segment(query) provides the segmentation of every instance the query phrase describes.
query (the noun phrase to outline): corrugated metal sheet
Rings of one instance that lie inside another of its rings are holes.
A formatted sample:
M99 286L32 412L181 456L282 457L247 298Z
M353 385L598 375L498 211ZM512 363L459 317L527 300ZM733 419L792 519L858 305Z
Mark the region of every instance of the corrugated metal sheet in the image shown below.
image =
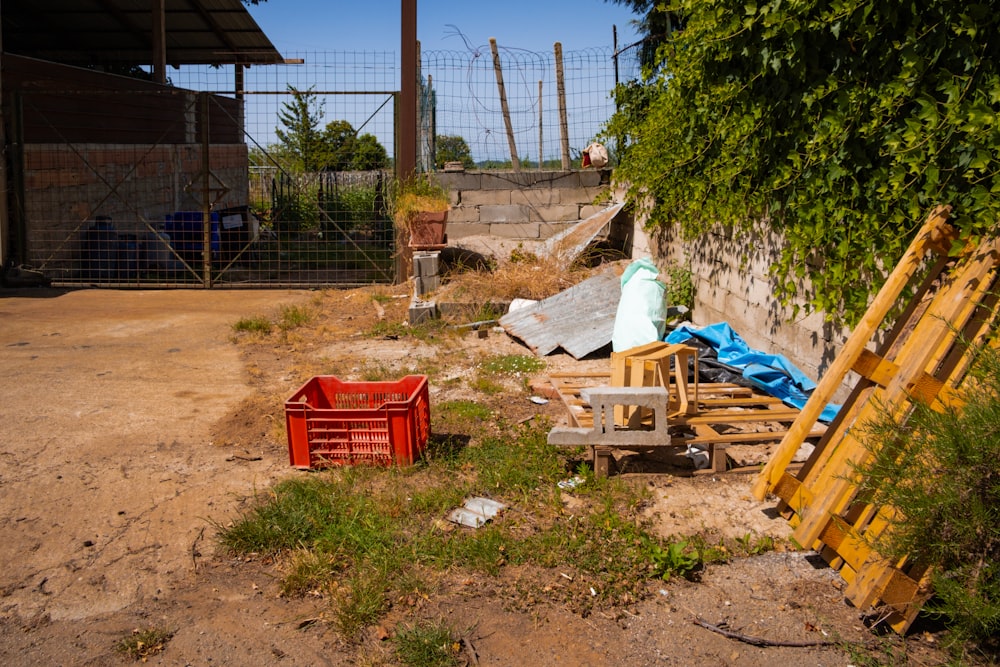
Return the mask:
M575 358L579 359L607 345L611 340L621 292L620 277L611 271L588 279L558 294L531 305L513 311L501 318L499 323L508 334L522 341L538 355L545 356L560 347Z
M152 63L152 3L148 0L3 0L0 10L2 14L4 51L43 60L79 66L104 65L147 65ZM165 0L166 62L172 66L191 64L279 64L284 60L239 0Z
M576 259L597 236L605 232L623 209L625 203L616 203L583 220L564 232L550 238L544 243L542 253L566 262L571 262Z

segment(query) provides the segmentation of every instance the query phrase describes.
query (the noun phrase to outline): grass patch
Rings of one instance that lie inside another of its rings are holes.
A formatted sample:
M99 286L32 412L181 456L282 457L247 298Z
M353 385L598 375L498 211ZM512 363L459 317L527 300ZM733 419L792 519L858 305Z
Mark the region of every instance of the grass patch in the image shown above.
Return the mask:
M233 331L237 333L245 333L263 335L267 335L271 333L273 326L270 320L263 316L259 316L246 317L240 319L232 325Z
M229 552L274 555L284 563L283 590L290 594L317 593L327 597L333 626L346 637L355 637L363 628L378 622L394 599L415 590L432 591L433 573L464 571L495 575L512 564L581 572L578 587L560 591L530 590L530 600L558 595L574 609L585 610L599 604L633 601L645 594L645 582L667 571L657 565L657 553L665 547L648 533L640 515L646 493L618 479L589 479L574 491L582 503L571 515L564 512L557 483L566 476L566 461L547 441L549 423L511 424L494 420L494 432L407 469L341 468L283 481L263 495L228 527L219 527L219 540ZM472 496L487 496L505 503L509 510L479 529L441 529L443 516ZM460 401L438 407L451 417L475 425L490 412L475 402ZM708 557L708 545L699 546L700 563Z
M311 309L305 306L290 305L292 306L284 306L281 308L278 326L283 331L288 331L308 324L313 320L314 315Z
M166 644L173 636L173 632L158 628L137 629L137 628L116 644L116 651L121 654L133 660L145 662L150 657L161 653L164 649Z
M478 371L483 374L517 376L536 373L545 368L545 362L535 356L521 355L497 355L486 358L478 364Z
M412 667L452 667L460 664L459 658L461 653L462 645L455 637L450 628L440 622L427 622L400 629L392 639L397 658L402 664Z

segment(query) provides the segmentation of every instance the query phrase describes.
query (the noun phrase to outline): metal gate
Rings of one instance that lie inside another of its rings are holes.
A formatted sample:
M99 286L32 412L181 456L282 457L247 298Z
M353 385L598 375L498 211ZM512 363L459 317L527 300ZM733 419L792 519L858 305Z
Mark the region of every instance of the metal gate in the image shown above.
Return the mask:
M13 211L13 255L57 284L120 287L192 287L361 285L395 280L395 234L385 206L392 180L386 160L382 170L333 172L327 164L308 172L291 156L255 140L246 127L247 102L245 97L159 87L137 80L119 91L84 87L21 93L17 99L14 124ZM394 93L381 93L376 106L379 114L394 114ZM293 99L291 91L266 93L276 99Z

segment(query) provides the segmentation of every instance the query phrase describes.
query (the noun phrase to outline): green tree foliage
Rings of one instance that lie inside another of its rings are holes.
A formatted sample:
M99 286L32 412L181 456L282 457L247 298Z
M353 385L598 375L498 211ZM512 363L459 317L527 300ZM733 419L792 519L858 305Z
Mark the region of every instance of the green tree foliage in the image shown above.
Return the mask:
M290 86L292 100L283 104L278 116L284 129L276 128L275 132L280 144L272 152L281 158L289 159L295 169L310 172L327 171L374 170L388 167L390 161L386 150L373 135L367 134L358 135L350 123L344 120L333 120L320 129L324 114L323 103L312 90L300 91Z
M275 133L283 150L297 162L296 167L305 171L318 171L321 165L322 137L320 125L323 115L323 104L312 90L300 91L292 86L288 86L293 98L289 102L285 102L277 116L284 129L276 128Z
M474 168L475 164L471 156L471 151L466 141L463 137L455 135L437 135L435 139L435 167L438 169L443 169L445 163L454 161L461 162L466 169Z
M864 467L860 499L898 509L891 531L881 535L875 546L884 555L934 567L932 580L936 594L927 609L943 617L953 631L955 648L964 640L993 640L992 651L1000 650L1000 616L1000 355L995 347L982 351L969 387L962 394L963 406L936 411L926 404L918 404L906 424L900 427L889 415L864 428L865 441L874 454L872 462Z
M953 204L956 223L967 236L995 227L1000 209L1000 2L926 1L801 0L791 3L774 0L673 0L654 9L677 14L683 27L659 48L660 69L646 82L619 87L616 96L621 109L608 124L607 136L625 138L629 145L615 176L636 196L648 194L652 226L677 225L690 238L718 224L748 232L756 220L764 220L781 230L787 243L773 270L779 298L802 297L808 307L853 324L864 311L869 298L906 247L912 233L936 203Z

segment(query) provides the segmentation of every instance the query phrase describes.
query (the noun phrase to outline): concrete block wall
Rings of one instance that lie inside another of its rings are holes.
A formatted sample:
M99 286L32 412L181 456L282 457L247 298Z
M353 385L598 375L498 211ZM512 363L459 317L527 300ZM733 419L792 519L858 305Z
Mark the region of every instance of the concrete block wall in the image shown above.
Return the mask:
M791 306L781 306L774 294L775 282L768 269L777 257L782 241L779 235L762 225L748 236L735 235L727 230L717 229L699 239L683 240L676 230L663 230L655 237L653 252L662 263L673 262L691 271L696 287L695 305L689 319L698 326L726 321L754 349L784 355L812 379L818 380L829 367L850 332L842 327L836 327L825 321L822 313L800 314L793 319ZM842 387L835 400L844 400L848 393Z
M109 215L118 232L147 232L143 217L155 228L167 213L179 210L201 210L202 166L201 146L195 145L171 144L152 147L148 145L93 144L77 146L75 151L62 144L27 144L24 148L24 212L28 240L27 262L34 266L45 266L46 274L55 279L73 273L78 236L97 215ZM218 198L216 208L244 205L248 203L247 148L245 144L212 145L210 155L212 199Z
M509 239L544 240L599 211L604 206L593 204L595 200L609 190L610 170L583 170L577 171L486 172L435 173L436 180L449 191L452 201L448 222L448 234L450 241L472 236L490 236Z

